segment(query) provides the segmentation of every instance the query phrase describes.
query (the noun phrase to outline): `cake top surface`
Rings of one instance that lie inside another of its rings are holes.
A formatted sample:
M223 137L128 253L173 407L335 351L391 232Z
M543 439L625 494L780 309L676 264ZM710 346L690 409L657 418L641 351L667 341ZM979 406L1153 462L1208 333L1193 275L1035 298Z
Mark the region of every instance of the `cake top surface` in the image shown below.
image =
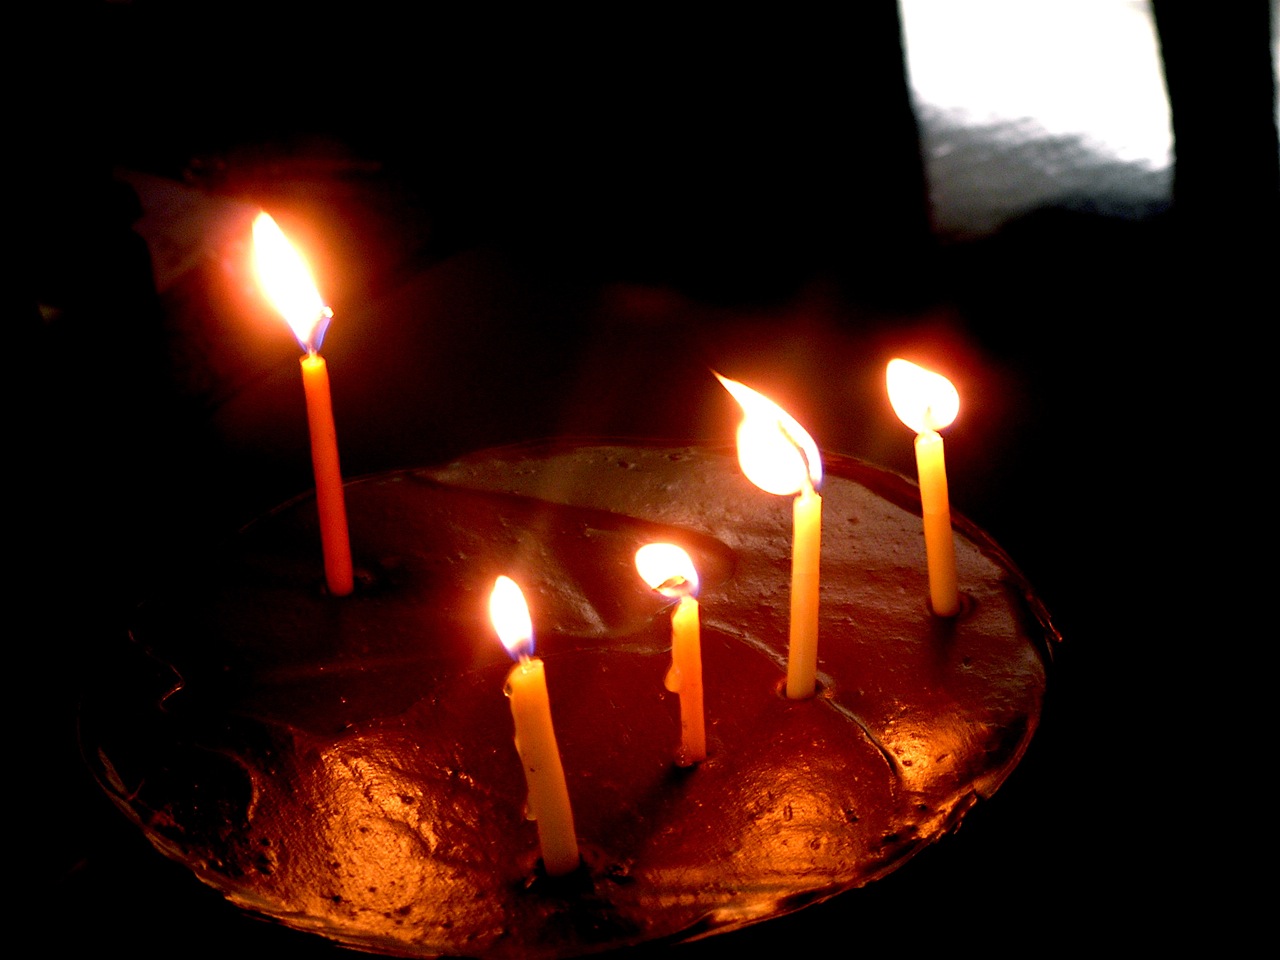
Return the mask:
M227 553L140 609L132 657L86 707L84 737L104 787L158 848L243 907L363 949L400 955L555 956L702 936L785 912L874 880L955 827L976 801L993 793L1018 762L1039 720L1054 629L1025 581L990 538L958 518L956 546L964 609L954 620L931 616L915 486L855 459L828 455L824 487L818 697L796 702L779 695L786 662L791 500L762 493L742 477L731 448L640 444L540 443L487 451L442 467L376 475L347 485L348 514L359 583L355 596L338 599L323 591L314 500L301 497L245 528ZM520 582L531 609L584 861L578 873L550 880L538 869L535 826L524 819L525 787L503 685L512 664L488 623L487 594L500 573ZM653 540L678 543L699 570L708 760L692 768L675 765L679 705L662 683L670 661L669 603L639 580L634 551Z

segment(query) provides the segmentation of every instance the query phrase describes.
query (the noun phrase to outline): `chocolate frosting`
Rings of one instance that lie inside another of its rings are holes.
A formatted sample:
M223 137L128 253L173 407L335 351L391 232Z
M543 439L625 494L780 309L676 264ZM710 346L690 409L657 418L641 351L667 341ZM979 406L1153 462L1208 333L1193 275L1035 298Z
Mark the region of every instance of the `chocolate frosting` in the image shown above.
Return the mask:
M551 957L706 935L778 915L878 878L956 827L973 804L992 794L1019 761L1038 723L1055 629L1023 578L989 537L957 517L956 560L965 607L954 620L931 616L918 495L909 481L848 457L825 455L818 697L796 702L783 697L790 569L791 499L764 494L744 479L731 448L562 441L487 451L443 467L379 474L346 485L357 586L354 596L336 599L324 591L314 499L296 499L245 528L230 548L141 607L128 654L84 707L85 750L104 788L159 849L242 907L362 949L407 956ZM487 596L499 573L516 579L529 601L584 858L579 872L552 880L539 869L535 826L524 818L525 786L502 685L512 664L488 623ZM654 539L679 543L699 569L709 759L691 768L677 766L678 702L662 683L670 662L669 603L639 580L634 551Z

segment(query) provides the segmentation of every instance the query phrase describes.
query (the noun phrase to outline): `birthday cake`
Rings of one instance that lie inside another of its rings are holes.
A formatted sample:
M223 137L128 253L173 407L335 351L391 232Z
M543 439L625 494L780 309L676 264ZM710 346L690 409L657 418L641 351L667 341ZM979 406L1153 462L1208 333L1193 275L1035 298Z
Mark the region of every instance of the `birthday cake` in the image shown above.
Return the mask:
M551 442L478 453L443 467L381 474L349 483L345 491L358 588L343 599L324 590L314 499L300 497L244 529L228 552L140 608L129 658L85 706L82 736L101 784L157 848L241 907L361 949L407 956L551 957L699 937L782 914L878 879L951 830L1016 767L1038 724L1055 629L1015 566L982 531L956 517L956 563L964 607L955 619L931 615L918 494L913 483L854 459L826 454L817 696L799 701L784 697L789 612L791 501L758 490L742 475L732 448ZM562 878L543 872L503 684L512 665L486 614L496 576L518 580L529 602L579 839L583 866ZM679 705L663 683L671 660L670 603L640 580L633 560L639 546L658 540L682 545L699 571L708 759L678 766Z

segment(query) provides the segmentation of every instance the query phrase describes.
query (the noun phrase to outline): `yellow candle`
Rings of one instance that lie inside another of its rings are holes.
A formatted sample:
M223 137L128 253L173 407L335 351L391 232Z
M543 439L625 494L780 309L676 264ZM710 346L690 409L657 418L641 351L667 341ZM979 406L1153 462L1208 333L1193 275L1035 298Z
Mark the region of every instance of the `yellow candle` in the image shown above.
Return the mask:
M289 324L306 353L301 360L326 579L330 592L341 597L352 593L354 585L345 503L326 363L317 353L332 314L321 300L305 261L295 250L269 215L261 212L253 224L256 271L264 293Z
M498 577L490 599L490 613L496 630L507 649L518 654L519 661L509 674L505 686L514 722L516 748L522 762L528 791L527 815L535 821L544 868L549 876L561 876L577 869L580 859L568 791L552 721L543 661L532 656L532 629L527 607L519 587L507 577Z
M703 686L700 641L700 615L698 599L687 595L678 602L672 614L672 665L667 678L667 687L679 695L681 722L681 741L677 760L681 766L700 762L706 758L705 718L703 700Z
M698 583L697 573L687 553L676 545L655 543L642 546L636 555L636 567L642 578L651 588L665 596L679 598L671 616L672 634L672 662L665 681L667 689L678 695L680 704L681 738L676 758L681 767L700 762L707 757L700 638L700 610L695 594Z
M800 700L813 695L816 685L819 597L819 578L822 498L807 483L805 488L793 503L793 539L790 630L787 679L787 697Z
M821 456L814 441L799 423L772 401L745 385L715 374L744 410L744 418L737 431L739 461L745 475L759 488L778 495L798 494L793 507L793 531L791 612L786 691L789 698L801 699L813 696L816 691L821 527L821 498L815 491L822 478Z
M894 359L887 366L886 377L891 404L901 420L917 432L915 447L925 540L931 604L933 612L940 616L955 616L960 610L959 596L942 436L936 431L953 422L958 413L959 403L958 393L948 379L904 360Z
M934 612L940 616L952 616L959 612L959 598L942 437L936 431L927 431L917 435L915 443L925 539L931 603Z

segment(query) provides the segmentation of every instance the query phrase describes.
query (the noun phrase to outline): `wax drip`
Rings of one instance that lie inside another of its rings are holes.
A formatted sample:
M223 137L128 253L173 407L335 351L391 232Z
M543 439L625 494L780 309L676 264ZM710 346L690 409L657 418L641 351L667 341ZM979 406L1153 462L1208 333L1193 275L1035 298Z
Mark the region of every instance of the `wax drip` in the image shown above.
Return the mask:
M682 676L678 666L673 661L666 674L664 680L664 686L669 692L676 693L680 692Z

